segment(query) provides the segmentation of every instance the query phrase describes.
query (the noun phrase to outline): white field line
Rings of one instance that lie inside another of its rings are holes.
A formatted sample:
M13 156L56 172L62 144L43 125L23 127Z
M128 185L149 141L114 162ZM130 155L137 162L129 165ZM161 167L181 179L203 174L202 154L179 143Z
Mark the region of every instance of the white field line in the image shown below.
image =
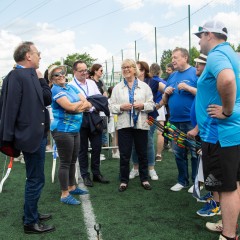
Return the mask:
M80 195L81 205L83 210L84 220L87 231L88 236L88 240L94 240L98 239L97 237L97 233L94 228L95 223L96 225L96 220L93 208L91 203L89 194L85 194L87 195ZM80 172L79 163L77 159L76 170L77 168L78 180L78 186L82 189L88 190L86 186L83 183L83 181L81 177ZM100 231L100 237L99 239L103 240Z

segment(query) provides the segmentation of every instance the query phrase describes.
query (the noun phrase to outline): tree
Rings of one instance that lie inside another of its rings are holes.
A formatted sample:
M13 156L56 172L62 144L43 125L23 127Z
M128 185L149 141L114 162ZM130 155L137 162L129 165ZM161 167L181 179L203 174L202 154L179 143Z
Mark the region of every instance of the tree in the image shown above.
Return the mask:
M160 66L162 71L162 76L160 77L165 78L166 76L166 72L165 74L166 69L166 65L169 63L171 63L172 59L172 50L168 49L169 50L164 50L162 55L161 60Z
M240 44L239 44L236 50L236 52L240 52Z
M200 54L200 53L197 49L196 47L192 47L190 51L190 57L191 55L190 59L189 64L193 66L195 66L195 64L194 59L198 57Z
M72 73L72 66L75 61L80 60L84 61L86 64L88 68L94 64L92 63L98 59L95 59L90 56L90 55L85 52L85 53L82 54L76 53L69 55L68 55L64 61L64 65L68 66L67 67L67 73Z

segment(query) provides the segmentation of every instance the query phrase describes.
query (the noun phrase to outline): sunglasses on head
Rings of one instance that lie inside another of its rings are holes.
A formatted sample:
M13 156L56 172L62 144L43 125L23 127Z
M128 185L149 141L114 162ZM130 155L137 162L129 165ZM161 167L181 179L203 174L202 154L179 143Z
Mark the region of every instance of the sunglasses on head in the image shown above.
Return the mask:
M61 72L57 72L51 75L54 77L65 76L65 72L62 70Z

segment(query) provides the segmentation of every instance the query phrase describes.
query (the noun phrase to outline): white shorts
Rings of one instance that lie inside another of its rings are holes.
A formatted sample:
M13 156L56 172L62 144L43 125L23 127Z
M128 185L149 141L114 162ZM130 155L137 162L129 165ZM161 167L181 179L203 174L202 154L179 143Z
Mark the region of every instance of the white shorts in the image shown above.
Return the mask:
M165 106L162 106L161 108L157 110L159 115L156 120L159 121L166 121L166 116L165 115L167 114Z

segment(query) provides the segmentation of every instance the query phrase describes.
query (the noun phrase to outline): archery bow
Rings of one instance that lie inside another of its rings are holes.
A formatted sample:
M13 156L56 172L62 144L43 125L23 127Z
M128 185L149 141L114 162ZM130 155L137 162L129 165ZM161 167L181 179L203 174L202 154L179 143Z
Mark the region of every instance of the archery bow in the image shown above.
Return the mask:
M3 185L6 180L8 177L11 171L14 158L12 157L10 157L10 161L8 165L8 168L5 175L2 179L0 183L0 194L2 191Z
M56 144L54 144L53 147L53 154L52 152L53 156L53 160L52 171L52 183L54 183L55 174L56 166L56 160L58 156Z
M168 122L165 127L153 118L149 116L147 121L149 125L156 125L158 129L162 132L163 132L164 136L168 138L170 140L175 142L178 146L182 148L186 147L184 143L187 142L189 146L199 148L201 148L201 143L193 139L189 139L187 136L187 134L181 131L172 124Z

